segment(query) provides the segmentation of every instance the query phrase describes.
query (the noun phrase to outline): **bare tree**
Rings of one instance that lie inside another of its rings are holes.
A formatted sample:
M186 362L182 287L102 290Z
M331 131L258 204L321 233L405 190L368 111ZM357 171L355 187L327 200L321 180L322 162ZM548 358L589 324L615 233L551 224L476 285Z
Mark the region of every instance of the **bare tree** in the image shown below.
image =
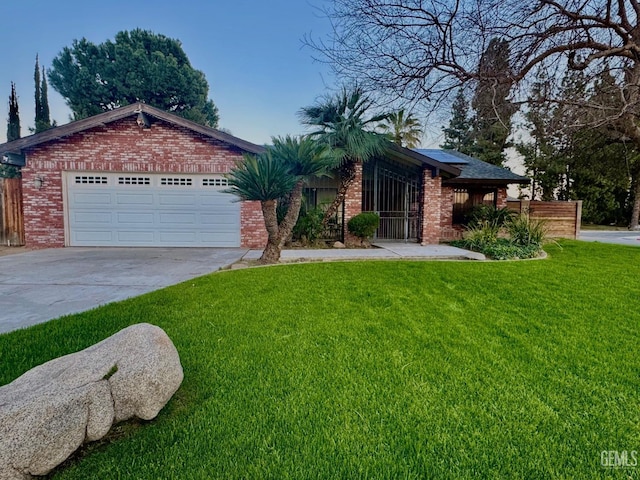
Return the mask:
M470 81L490 81L497 85L510 85L513 103L526 101L525 89L518 89L539 68L544 68L559 79L566 69L581 71L588 80L607 70L616 81L616 101L611 103L590 102L581 106L581 122L594 128L606 127L612 139L627 142L640 151L640 0L536 0L529 2L513 0L335 0L325 11L332 23L334 33L328 38L307 41L316 50L319 59L329 62L339 77L357 80L366 89L388 95L390 99L423 104L436 108L463 84ZM479 59L493 37L503 39L509 43L509 70L487 74L478 69ZM631 227L637 229L640 212L640 165L633 169L634 200ZM563 102L561 97L549 101Z

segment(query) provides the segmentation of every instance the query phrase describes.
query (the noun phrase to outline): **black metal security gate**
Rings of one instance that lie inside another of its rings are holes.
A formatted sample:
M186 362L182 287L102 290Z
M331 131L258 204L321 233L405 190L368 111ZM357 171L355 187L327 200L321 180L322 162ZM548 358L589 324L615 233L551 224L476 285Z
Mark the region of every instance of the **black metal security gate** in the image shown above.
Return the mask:
M376 239L389 240L416 241L418 237L419 225L420 175L418 171L414 172L399 168L391 163L379 160L365 164L363 179L363 211L374 211L380 215L380 226L376 233Z

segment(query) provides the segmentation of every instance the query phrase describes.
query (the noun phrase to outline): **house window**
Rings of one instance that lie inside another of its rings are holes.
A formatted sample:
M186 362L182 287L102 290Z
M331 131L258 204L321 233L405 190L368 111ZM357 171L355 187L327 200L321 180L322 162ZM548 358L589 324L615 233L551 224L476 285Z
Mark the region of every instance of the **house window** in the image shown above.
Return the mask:
M228 180L224 178L204 178L202 181L202 185L205 186L228 186Z
M118 184L123 185L150 185L150 177L125 176L127 177L118 177Z
M162 177L160 183L163 186L191 186L192 184L192 179L190 178L176 178Z
M466 223L468 214L472 211L474 207L481 204L490 205L495 207L497 199L496 190L481 190L461 188L458 188L454 190L453 215L453 224L462 224Z
M107 184L107 176L75 176L74 183L77 184Z

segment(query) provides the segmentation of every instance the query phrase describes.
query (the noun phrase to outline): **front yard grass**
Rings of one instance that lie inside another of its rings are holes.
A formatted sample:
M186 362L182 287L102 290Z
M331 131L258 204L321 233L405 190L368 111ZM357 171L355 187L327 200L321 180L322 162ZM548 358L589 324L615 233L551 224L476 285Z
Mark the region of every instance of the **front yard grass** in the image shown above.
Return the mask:
M601 451L640 451L640 248L578 242L564 242L546 247L551 258L543 261L501 262L369 262L301 264L221 272L143 296L5 335L0 335L0 385L45 361L86 347L133 323L148 322L161 326L173 340L181 356L186 377L179 391L153 422L134 422L116 429L108 441L90 445L51 477L57 479L115 478L122 479L261 479L576 478L639 478L640 468L612 469L601 466Z

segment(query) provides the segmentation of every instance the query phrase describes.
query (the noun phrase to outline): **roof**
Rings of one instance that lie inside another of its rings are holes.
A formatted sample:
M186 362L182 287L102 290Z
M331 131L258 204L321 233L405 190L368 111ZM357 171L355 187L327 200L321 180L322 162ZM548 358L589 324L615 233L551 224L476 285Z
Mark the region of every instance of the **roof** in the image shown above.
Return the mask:
M415 149L416 152L450 166L454 166L460 169L461 173L455 178L450 180L449 183L483 183L490 182L498 184L514 184L512 183L526 184L530 183L530 178L519 175L506 168L494 165L453 150L429 149Z
M390 155L421 166L425 166L431 168L435 173L435 175L439 175L443 173L449 174L449 176L456 177L461 174L460 166L445 163L436 158L422 154L420 150L413 150L391 143L389 150Z
M24 150L44 143L61 139L83 131L102 126L132 116L141 114L161 120L171 124L185 128L208 137L234 146L249 153L262 153L265 147L254 144L213 128L207 127L154 107L142 103L138 103L121 107L90 117L52 128L39 133L18 139L8 143L0 144L0 154L5 158L2 163L10 163L12 157L23 155Z

